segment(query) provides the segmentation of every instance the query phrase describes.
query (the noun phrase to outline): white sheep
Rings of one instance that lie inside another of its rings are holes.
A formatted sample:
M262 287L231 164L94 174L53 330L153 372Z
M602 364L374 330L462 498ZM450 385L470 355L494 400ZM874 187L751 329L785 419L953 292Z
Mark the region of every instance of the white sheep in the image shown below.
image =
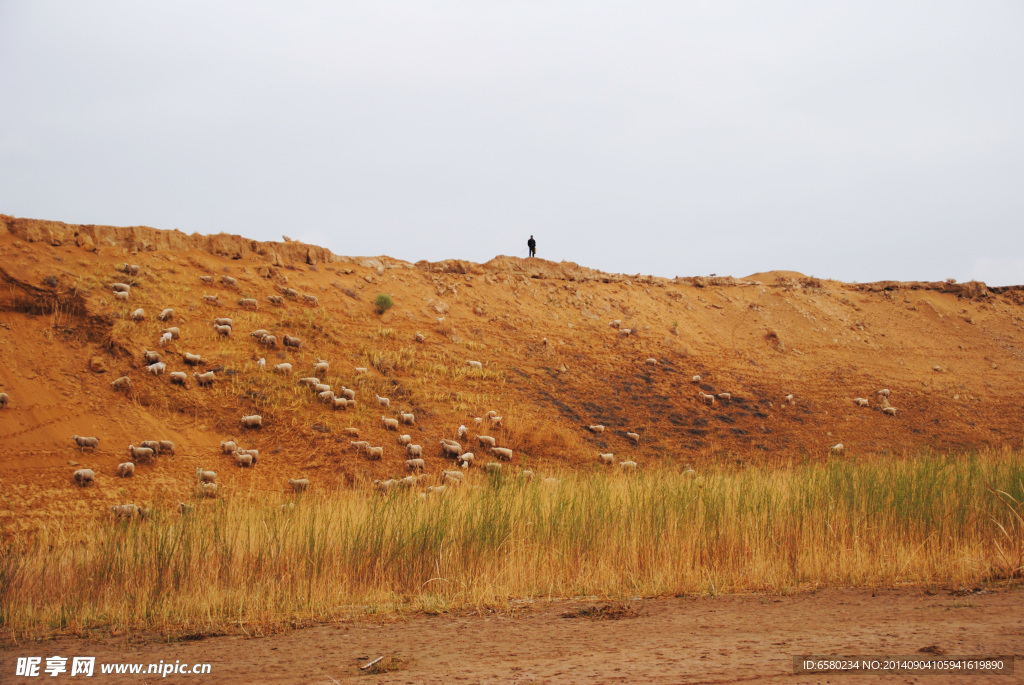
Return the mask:
M230 454L234 452L238 449L236 443L233 441L222 441L220 444L221 449L223 454Z
M459 440L463 439L468 436L468 429L465 425L461 425L458 427L457 436Z
M138 308L132 312L130 316L131 320L136 321L143 321L145 318L145 312L143 308Z
M425 463L424 459L420 458L414 458L406 460L406 466L408 470L418 470L422 471L425 467Z
M830 453L837 455L843 453L844 449L844 445L842 443L838 443L830 448Z
M292 363L281 363L274 366L274 371L278 373L289 375L292 373Z
M787 394L784 398L787 402L791 404L794 403L794 395L792 394Z
M444 456L453 455L457 457L461 455L463 450L458 444L453 444L449 442L440 441L441 449Z
M386 397L378 396L380 395L375 395L377 401L379 406L390 408L390 399Z
M621 319L618 319L610 321L610 327L617 329L621 327Z
M160 353L156 351L144 350L143 354L145 363L148 364L156 363L161 361L161 357Z
M314 372L319 376L323 376L325 377L329 370L329 363L324 360L318 360L314 366Z
M307 385L311 387L315 386L320 384L320 379L316 377L303 377L298 379L297 383L300 385Z
M276 348L277 344L277 337L273 335L268 334L261 337L258 341L259 343L268 348Z
M624 435L634 443L639 443L640 439L640 435L636 433L632 432L628 432Z
M233 455L236 461L237 466L243 468L255 466L256 459L250 454L235 451Z
M637 462L633 461L623 461L619 463L619 467L624 471L636 471L638 467Z
M164 308L158 316L159 321L167 321L173 319L174 311L172 308Z
M131 388L131 379L125 375L111 382L112 389L117 390L127 390ZM7 404L0 398L0 406L4 406Z
M239 305L243 308L255 310L258 308L258 301L253 298L244 298L239 300Z
M172 338L172 339L176 340L180 338L180 327L170 327L163 330L162 333L170 333Z
M135 464L131 462L119 463L116 472L117 476L124 478L134 476Z
M219 297L216 295L204 294L203 300L211 304L220 306Z
M355 367L354 369L355 373L360 374L364 374L368 372L368 371L367 367Z
M318 299L316 296L308 294L302 294L304 301L315 306L318 306Z
M232 326L223 326L214 324L213 328L217 334L225 337L229 337L232 330Z
M499 416L494 416L489 419L491 427L499 427L502 425L503 417Z
M199 483L199 493L203 496L207 497L212 498L216 497L218 487L216 483Z
M587 426L589 431L596 433L603 433L605 428L603 425L596 424Z
M468 468L472 466L475 459L475 455L470 452L465 452L457 458L456 463L461 468Z
M411 436L407 434L403 434L398 436L397 437L397 443L404 446L411 444Z
M341 391L341 395L350 400L355 400L356 394L354 390L346 387L342 386Z
M373 484L376 490L386 493L399 486L399 481L395 479L390 479L383 481L379 480L374 480Z
M712 394L706 394L702 392L698 392L698 395L704 403L713 406L715 402L715 396Z
M198 482L212 483L216 481L217 475L214 471L206 470L202 469L201 467L197 467L196 472Z
M83 487L87 486L94 482L95 478L95 472L91 469L79 469L74 472L73 477L74 482Z
M221 282L227 285L236 285L237 283L236 279L228 276L222 275L221 278Z
M499 447L495 447L491 449L492 453L500 459L506 461L510 461L514 455L514 451L508 448Z
M160 440L159 443L159 451L161 455L167 454L171 455L175 455L175 446L173 442L168 440Z
M194 366L203 363L201 355L186 352L183 357L184 362L188 365Z
M489 410L485 415L488 419L490 419L497 416L497 411L493 410Z
M859 406L864 407L869 406L869 400L866 398L859 398L859 397L854 399L855 404Z
M212 385L215 380L215 371L208 371L203 373L193 372L193 375L200 386L205 386Z
M477 439L480 445L491 448L495 446L496 442L494 437L483 435L478 435Z
M156 362L158 363L151 364L146 367L147 371L152 374L155 375L163 374L166 370L166 363L162 362Z
M359 429L355 427L347 427L343 430L345 434L357 437L359 436Z
M461 483L464 479L465 475L462 471L449 471L443 470L441 474L441 478L442 482L451 481L457 482Z
M250 415L241 417L241 423L243 427L248 428L257 428L262 427L262 417L259 415Z
M381 416L383 427L388 430L393 430L398 431L399 423L397 419L389 418Z
M377 446L375 447L369 447L366 451L368 458L372 460L378 460L382 459L384 452L383 446Z
M882 412L888 415L895 416L897 411L895 407L890 406L882 408Z
M348 405L348 401L346 398L334 396L332 400L332 405L334 410L347 409Z
M598 459L601 464L608 465L614 464L614 453L598 453Z
M221 317L215 319L214 323L218 325L222 325L233 326L233 319L225 317Z
M121 283L114 283L110 285L114 292L130 292L131 286L127 284Z
M305 492L308 488L309 484L309 480L305 478L299 479L289 479L288 484L296 494Z
M258 329L251 332L249 336L260 340L271 333L265 329Z
M502 464L494 462L490 462L484 465L484 469L486 473L500 473L502 468Z
M422 456L422 446L417 444L406 444L406 452L408 456L413 457L418 457Z
M140 448L144 448L152 450L154 455L159 455L161 450L160 443L159 441L151 441L147 440L140 443ZM130 454L132 449L129 449Z
M482 426L483 417L476 417L473 419L473 423L475 427L475 428L480 429Z
M266 369L266 359L264 358L260 358L257 362L257 366L259 367L261 371Z
M202 275L201 277L200 275L200 280L205 283L213 283L215 278L211 275Z
M180 515L184 516L189 514L194 510L194 506L187 504L183 502L179 502L177 509L178 509Z
M99 438L95 437L87 437L75 435L74 434L73 439L79 447L82 452L87 448L95 450L98 446Z
M415 338L416 341L421 343L426 341L426 336L421 333L416 333Z
M659 361L655 358L648 358L645 360L648 365L657 365Z
M278 295L269 295L267 298L270 303L277 305L283 305L283 298Z
M427 494L443 494L447 488L444 484L439 486L431 486L427 488Z
M465 363L469 366L474 369L482 371L483 366L480 361L469 360Z
M281 291L284 295L290 297L288 298L296 299L299 295L298 291L292 288L283 288Z
M888 388L884 388L877 391L877 394L885 397L889 397L891 393L891 392Z
M617 331L619 332L620 336L625 337L629 336L633 331L629 328L621 328Z
M335 397L334 393L330 390L326 390L318 393L318 399L325 404L329 404L333 406Z
M141 268L139 265L135 265L124 263L121 268L121 271L129 275L136 276L140 274Z
M370 449L370 443L364 440L362 441L350 441L350 446L358 451L364 451Z
M717 395L718 399L729 402L731 403L732 395L728 392L722 392Z
M414 425L415 421L415 415L412 413L400 413L399 416L401 423L408 425Z
M283 337L283 345L286 347L292 347L297 349L301 347L302 342L300 338L291 336L285 334Z
M5 408L9 405L10 399L8 393L0 393L0 409Z
M187 373L179 371L169 373L171 384L175 384L183 386L187 386Z
M239 449L235 451L241 454L246 454L254 458L254 460L258 458L259 454L259 449Z
M162 334L159 343L160 346L164 346L168 344L172 341L173 337L171 333L167 332Z
M122 518L143 517L143 510L135 504L122 504L120 505L112 505L110 508L111 512L118 518Z
M156 455L158 450L154 449L151 447L135 447L134 445L130 445L128 449L130 455L136 463L140 462L149 461Z
M519 477L520 479L528 481L532 481L534 479L535 475L532 470L527 469L520 472Z

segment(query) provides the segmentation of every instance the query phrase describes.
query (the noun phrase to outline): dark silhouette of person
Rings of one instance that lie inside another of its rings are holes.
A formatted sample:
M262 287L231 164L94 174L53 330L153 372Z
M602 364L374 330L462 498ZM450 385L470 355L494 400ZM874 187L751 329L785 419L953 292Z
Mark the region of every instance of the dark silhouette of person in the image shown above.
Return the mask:
M535 257L536 253L536 242L532 234L528 241L529 257Z

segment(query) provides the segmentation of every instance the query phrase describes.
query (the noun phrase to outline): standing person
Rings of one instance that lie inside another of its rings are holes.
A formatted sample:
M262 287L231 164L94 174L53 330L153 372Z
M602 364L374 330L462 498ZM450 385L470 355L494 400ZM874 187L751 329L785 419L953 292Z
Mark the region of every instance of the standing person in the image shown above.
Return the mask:
M536 242L532 234L528 241L529 257L535 257L536 253Z

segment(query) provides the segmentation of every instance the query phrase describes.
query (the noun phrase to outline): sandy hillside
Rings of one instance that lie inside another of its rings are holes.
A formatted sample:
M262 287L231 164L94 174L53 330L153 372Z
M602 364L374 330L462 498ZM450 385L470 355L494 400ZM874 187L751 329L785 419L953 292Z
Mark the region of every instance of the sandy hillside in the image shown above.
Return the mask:
M516 451L511 466L540 469L593 468L599 450L647 464L826 458L829 446L843 442L849 455L1021 445L1024 289L945 283L848 284L807 278L793 272L762 273L746 279L719 277L665 279L597 272L574 264L499 257L483 265L458 261L412 264L387 258L346 258L300 242L262 243L234 236L201 236L141 227L78 226L0 216L0 388L11 400L0 412L0 477L6 482L0 522L5 532L34 527L56 515L97 515L107 503L188 499L197 466L217 469L224 489L252 489L277 495L289 477L307 477L319 488L402 473L406 456L380 418L412 411L416 424L401 429L423 446L429 472L447 466L437 442L491 409L503 417L503 426L480 429ZM356 390L357 406L336 412L295 382L321 357L332 365L323 382ZM113 475L129 444L158 439L174 440L177 454L140 465L134 478L122 481ZM261 451L257 469L240 470L218 448L228 437ZM142 352L159 349L170 371L189 372L186 388L145 372ZM261 328L302 338L299 350L265 349L248 333ZM349 448L348 426L385 452L381 461L369 461ZM94 488L79 489L69 483L77 467L91 467L99 474ZM100 437L99 450L81 454L70 439L74 434ZM263 429L243 432L238 419L253 412L263 415ZM211 324L217 316L235 320L230 338L219 337ZM197 386L191 372L212 370L218 380L209 389ZM372 303L379 293L391 294L395 306L380 316ZM110 283L131 284L128 302L115 300ZM177 326L181 337L160 348L160 331ZM130 392L115 392L110 382L123 375L133 379ZM896 416L884 415L880 388L888 388ZM733 397L707 406L697 393L724 393ZM301 295L276 305L267 299L291 288ZM272 374L270 367L293 363L292 376ZM185 365L185 352L203 355L201 366ZM142 267L137 277L119 271L125 262ZM255 312L238 305L247 296L259 301ZM173 321L156 320L163 308L174 308ZM391 398L390 410L376 405L375 394ZM607 426L601 435L585 430L590 423ZM138 323L128 318L139 307L147 317ZM482 372L466 366L466 360L479 360Z

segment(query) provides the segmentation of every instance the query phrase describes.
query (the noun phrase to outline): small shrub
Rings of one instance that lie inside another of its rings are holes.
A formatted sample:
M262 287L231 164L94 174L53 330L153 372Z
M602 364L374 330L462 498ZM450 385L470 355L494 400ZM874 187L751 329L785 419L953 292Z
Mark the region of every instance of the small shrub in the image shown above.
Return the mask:
M374 300L374 305L379 315L382 314L393 306L393 302L391 296L383 293L377 295Z

